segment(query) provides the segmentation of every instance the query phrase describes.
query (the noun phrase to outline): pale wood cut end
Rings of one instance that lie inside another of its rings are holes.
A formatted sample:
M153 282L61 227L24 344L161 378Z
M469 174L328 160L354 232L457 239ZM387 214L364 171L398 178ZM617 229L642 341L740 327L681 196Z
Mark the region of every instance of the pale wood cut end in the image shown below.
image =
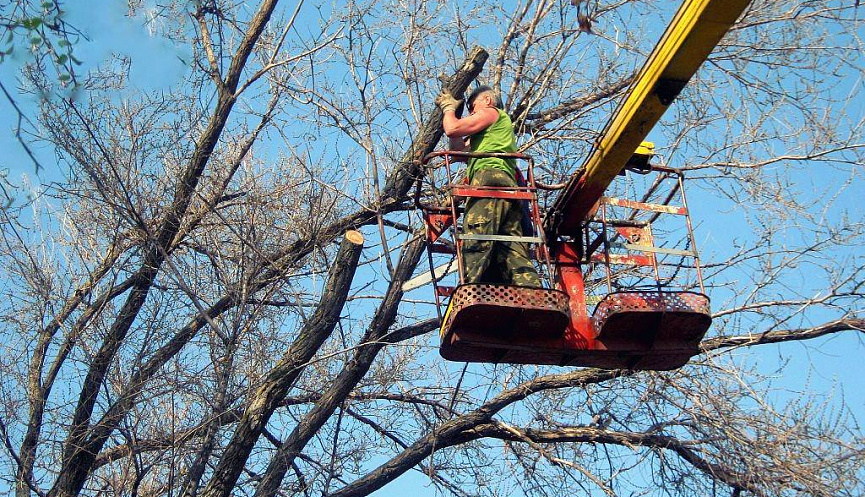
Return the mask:
M363 245L364 241L364 236L358 231L354 230L350 230L345 233L345 238L350 242L356 245Z

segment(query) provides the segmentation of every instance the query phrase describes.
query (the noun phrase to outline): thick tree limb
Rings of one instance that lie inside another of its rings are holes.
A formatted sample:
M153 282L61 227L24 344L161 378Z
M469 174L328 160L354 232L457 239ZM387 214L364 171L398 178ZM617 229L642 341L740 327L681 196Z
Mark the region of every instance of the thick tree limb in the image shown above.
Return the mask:
M439 108L435 107L433 111L415 138L410 148L403 156L398 166L388 178L382 194L382 204L403 200L420 171L420 160L427 154L433 151L443 133L442 123L443 115ZM443 90L455 95L462 95L467 89L469 85L480 73L488 57L488 53L480 47L474 47L468 55L462 66L443 84Z
M544 390L584 386L590 384L603 382L634 373L625 370L610 371L595 369L585 369L569 373L544 376L527 382L501 393L480 407L453 419L426 435L379 467L351 484L333 493L330 497L355 497L365 495L382 487L399 476L430 455L433 450L448 447L476 439L474 430L492 422L494 414L504 408L533 394ZM799 330L782 330L753 336L722 338L705 340L701 348L704 352L738 346L750 346L768 343L809 339L848 330L865 330L865 319L843 319L812 328ZM724 473L722 468L717 468L718 473L711 473L713 466L691 454L682 453L676 452L700 470L713 475L737 488L753 491L752 486L744 476L730 472Z
M570 387L579 387L612 379L631 373L621 370L612 371L592 369L587 369L559 375L544 376L505 391L501 393L477 409L448 421L414 443L402 452L381 466L349 485L331 494L331 497L353 497L366 495L380 488L418 464L435 450L474 440L471 430L476 427L490 422L495 414L504 408L535 393L546 390Z
M752 346L761 344L776 343L811 339L834 333L853 330L865 333L865 319L844 318L810 328L773 331L745 336L721 337L704 340L699 347L703 353L715 350L733 347Z
M512 427L505 428L499 423L486 423L467 431L465 435L480 438L494 438L516 442L547 443L569 442L574 443L597 443L624 446L629 448L646 447L655 450L671 450L687 462L714 479L720 480L731 487L746 490L758 496L766 496L765 492L745 475L740 474L719 464L712 463L701 457L695 450L676 438L665 435L629 432L623 432L591 427L571 427L554 430L521 429Z
M402 286L403 282L410 278L419 261L425 246L422 239L418 237L409 243L404 249L385 296L354 355L330 386L323 394L321 399L309 413L301 419L272 458L255 492L256 497L274 497L288 469L309 441L327 421L338 406L341 405L361 379L365 376L378 353L386 344L385 338L397 315L398 307L403 295ZM220 495L227 496L231 489L227 488L225 493Z
M358 232L352 231L347 233L333 262L329 278L316 311L305 324L297 338L275 367L268 372L264 380L250 400L231 440L228 444L208 484L202 492L201 496L229 495L242 471L253 447L271 416L312 357L336 326L348 294L363 246L363 236Z
M191 202L194 191L224 128L236 100L234 92L246 62L270 17L278 0L264 0L251 21L248 29L233 59L225 80L225 85L219 88L218 101L207 126L200 136L192 156L177 185L172 203L166 212L156 231L152 246L146 250L140 269L133 276L134 285L93 360L83 383L67 440L64 444L61 471L53 487L48 493L49 497L71 497L79 493L87 477L95 454L84 449L88 426L99 390L109 367L145 301L172 241L179 230L183 218Z

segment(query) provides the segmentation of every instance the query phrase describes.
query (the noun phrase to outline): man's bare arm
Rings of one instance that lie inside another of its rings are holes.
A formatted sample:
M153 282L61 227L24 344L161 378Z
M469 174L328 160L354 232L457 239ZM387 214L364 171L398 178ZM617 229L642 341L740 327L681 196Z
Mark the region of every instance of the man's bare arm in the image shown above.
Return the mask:
M483 108L465 118L457 118L453 110L444 111L443 126L445 134L451 138L470 136L485 129L494 123L499 117L498 112L493 108Z

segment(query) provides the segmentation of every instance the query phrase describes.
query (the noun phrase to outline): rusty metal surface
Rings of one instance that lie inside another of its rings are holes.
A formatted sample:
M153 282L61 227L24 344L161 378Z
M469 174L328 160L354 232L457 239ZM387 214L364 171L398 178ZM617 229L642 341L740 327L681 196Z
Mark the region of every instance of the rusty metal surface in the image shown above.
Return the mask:
M532 188L524 187L514 187L510 188L498 187L470 186L453 186L450 193L455 197L478 198L494 198L514 200L532 200L536 198Z
M609 205L655 212L680 215L685 215L688 213L684 207L665 205L653 203L639 202L626 199L610 197L603 197L601 201Z
M456 289L442 328L441 356L448 360L470 362L597 367L609 369L668 370L682 367L697 351L698 337L691 335L685 340L669 340L658 333L651 320L666 313L653 311L644 306L639 324L644 325L631 334L648 336L652 338L644 344L610 342L608 346L600 342L593 344L601 348L584 348L586 344L576 345L560 332L567 322L566 301L559 291L490 285L463 285ZM612 315L614 319L635 314L626 312ZM532 316L532 309L542 309L542 313ZM635 328L626 325L632 332ZM521 306L514 304L522 300Z
M596 309L592 322L600 332L595 342L577 345L563 333L569 318L567 297L562 291L479 284L456 287L442 325L440 354L447 360L494 363L564 365L613 369L666 370L679 368L698 352L699 343L710 324L709 301L705 295L689 292L626 292L609 295Z
M569 320L567 295L563 292L549 289L485 284L469 284L457 287L452 296L441 330L441 356L450 360L476 362L515 362L504 359L508 353L522 351L523 360L519 362L550 363L551 358L540 361L536 347L540 344L554 351L561 347L562 337ZM552 351L553 356L560 355Z
M479 284L467 284L457 287L452 296L441 330L443 338L450 330L456 331L467 330L472 333L482 333L486 332L499 336L525 335L530 334L535 337L561 336L569 317L567 295L563 292L556 290L505 285Z
M609 294L599 303L594 312L592 318L596 325L596 329L600 329L600 325L614 313L632 311L672 312L678 311L710 314L709 298L705 295L693 292L631 291L633 292L620 292Z
M431 245L437 241L441 236L445 234L446 230L453 225L453 216L449 213L444 214L429 212L424 212L423 218L426 228L427 244Z
M637 369L672 369L685 363L690 357L698 352L699 344L711 324L709 300L705 295L691 292L666 292L649 291L645 292L621 292L608 295L597 306L592 318L597 333L596 340L600 347L610 350L627 351L634 355L635 362L630 367Z
M673 370L685 364L698 352L698 345L710 323L708 298L700 294L688 292L673 292L660 295L656 292L633 292L611 295L600 312L607 317L601 324L601 332L596 341L577 344L564 336L545 336L523 330L515 330L509 323L517 321L503 304L512 300L508 297L497 296L499 311L476 309L471 307L489 296L481 289L465 289L457 308L462 310L455 316L452 308L447 316L440 350L443 357L450 360L472 362L525 364L538 364L642 370ZM473 314L478 320L465 319Z

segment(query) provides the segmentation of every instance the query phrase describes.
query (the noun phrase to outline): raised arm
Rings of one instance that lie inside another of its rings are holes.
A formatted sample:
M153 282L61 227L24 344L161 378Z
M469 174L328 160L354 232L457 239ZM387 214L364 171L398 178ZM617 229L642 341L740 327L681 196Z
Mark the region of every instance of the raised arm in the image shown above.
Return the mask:
M444 92L436 98L436 102L443 111L443 128L446 135L451 138L461 138L473 135L485 129L494 123L499 117L498 112L493 108L480 108L473 112L467 117L461 119L456 117L455 110L460 102L447 92Z

